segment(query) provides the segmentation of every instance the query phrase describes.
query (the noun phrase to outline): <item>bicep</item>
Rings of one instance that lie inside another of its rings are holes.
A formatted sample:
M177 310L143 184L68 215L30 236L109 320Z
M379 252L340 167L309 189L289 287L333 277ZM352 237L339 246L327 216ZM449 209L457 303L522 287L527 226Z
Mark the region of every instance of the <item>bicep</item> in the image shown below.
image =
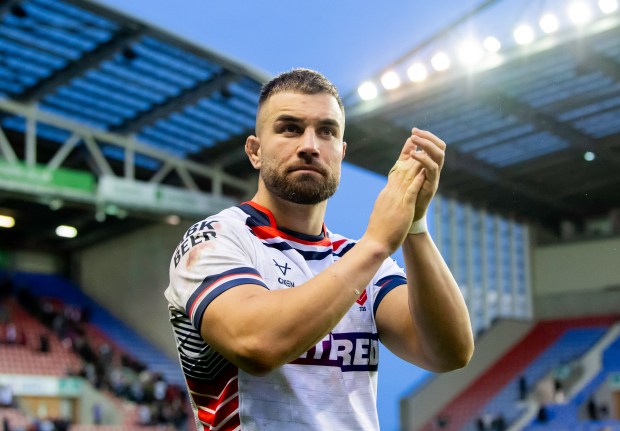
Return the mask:
M270 291L259 284L242 284L223 292L213 299L203 312L200 327L200 332L203 339L224 357L237 365L243 368L242 359L250 347L247 346L249 329L254 325L259 325L259 322L252 322L244 306L247 302L258 295L265 295Z
M410 309L408 303L408 293L406 283L396 287L383 297L377 308L375 316L380 340L392 353L409 362L424 368L427 367L420 346L417 329L412 320Z

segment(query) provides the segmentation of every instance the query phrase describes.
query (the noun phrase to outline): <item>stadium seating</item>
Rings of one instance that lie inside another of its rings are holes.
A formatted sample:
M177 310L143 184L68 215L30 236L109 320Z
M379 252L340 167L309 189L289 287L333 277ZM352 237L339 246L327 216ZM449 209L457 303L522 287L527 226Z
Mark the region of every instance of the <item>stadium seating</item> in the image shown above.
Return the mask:
M11 321L15 323L20 333L25 334L25 343L12 345L3 344L0 348L0 374L46 376L64 377L68 374L77 374L83 367L83 361L66 342L58 338L55 333L20 305L16 297L9 297L2 300L0 304ZM67 281L59 277L35 274L20 273L11 275L16 287L16 293L22 288L26 288L38 298L44 298L44 303L63 308L66 304L78 307L89 307L92 311L90 322L81 326L89 343L96 351L103 343L112 346L113 350L134 357L151 353L164 359L149 361L148 365L166 363L167 359L159 352L117 320ZM102 393L124 420L118 425L110 425L75 424L70 426L70 431L171 431L175 428L170 425L158 425L148 426L138 425L139 421L138 404L119 398L108 392ZM0 419L7 418L13 429L26 429L34 420L16 408L1 408ZM126 339L120 344L108 334L107 328L113 328L116 334L130 334L126 337L135 342L130 347L138 346L136 352L132 349L125 349L121 344L127 345ZM45 336L50 347L46 353L40 350L40 335ZM0 330L7 326L0 321ZM195 429L189 420L189 430ZM176 370L177 375L179 366L175 364Z
M135 358L146 365L149 369L162 375L170 383L184 385L184 379L177 362L169 359L159 350L100 305L67 279L53 275L17 272L11 274L16 286L27 286L36 296L46 298L54 298L67 304L90 310L90 320L95 329L89 334L98 339L102 336L107 337L108 341L122 350L130 353Z
M501 413L509 424L522 414L526 406L518 401L518 380L520 376L525 376L531 387L556 367L576 359L588 350L616 320L616 316L605 316L574 319L553 320L539 322L535 327L482 375L441 410L437 417L447 418L447 422L442 429L447 431L466 430L476 430L476 420L487 413L493 416ZM421 429L428 431L437 429L436 423L429 422Z
M8 299L5 304L13 320L19 323L19 328L26 336L26 346L2 346L2 361L0 361L0 374L15 374L61 376L66 375L68 369L78 370L81 366L81 361L78 356L67 350L48 328L35 319L18 305L14 299ZM48 337L50 345L49 352L43 353L39 350L38 339L39 334L44 334Z

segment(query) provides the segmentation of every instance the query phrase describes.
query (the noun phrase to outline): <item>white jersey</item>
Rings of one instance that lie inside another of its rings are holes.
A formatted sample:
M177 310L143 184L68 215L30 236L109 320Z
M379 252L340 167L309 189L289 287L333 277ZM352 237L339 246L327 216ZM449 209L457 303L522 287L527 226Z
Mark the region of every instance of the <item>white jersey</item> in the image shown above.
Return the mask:
M404 272L391 258L386 260L351 309L324 339L296 360L259 377L244 372L218 354L200 336L201 319L206 308L221 293L242 284L256 284L271 290L295 288L315 276L341 257L354 246L355 242L323 229L323 235L311 236L278 229L270 211L253 202L246 202L237 207L227 209L191 226L174 252L170 267L170 284L165 292L182 366L199 430L281 430L285 431L334 430L366 431L379 429L376 404L378 357L378 335L374 317L378 304L391 289L406 282Z

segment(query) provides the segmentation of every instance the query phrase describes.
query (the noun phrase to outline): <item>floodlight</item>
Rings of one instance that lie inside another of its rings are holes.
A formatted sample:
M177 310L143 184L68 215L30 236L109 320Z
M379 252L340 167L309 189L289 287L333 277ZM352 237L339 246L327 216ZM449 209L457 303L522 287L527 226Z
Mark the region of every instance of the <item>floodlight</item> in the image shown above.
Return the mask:
M482 57L483 53L482 47L478 41L472 40L466 40L459 48L459 56L461 61L467 65L471 65L475 63Z
M396 72L394 71L389 71L384 74L383 74L381 78L381 82L384 88L388 90L391 90L399 87L401 82L400 78Z
M14 227L15 223L15 219L13 217L4 215L0 215L0 227L5 228L10 228Z
M584 153L584 159L589 162L594 160L596 157L595 153L591 152L592 151L588 151Z
M513 32L514 40L520 45L525 45L531 43L534 39L534 33L531 27L525 24L522 24L516 28Z
M571 4L568 11L569 16L572 22L578 25L582 25L590 21L592 17L592 11L587 3L582 1L578 1Z
M549 13L540 18L539 25L543 32L549 34L554 32L558 30L559 26L559 22L556 16L550 13Z
M72 226L65 225L61 225L56 228L56 235L60 237L67 238L73 238L77 236L78 232L76 228Z
M439 52L432 57L431 62L431 63L433 67L436 71L443 71L449 68L450 66L450 60L446 53L442 53L444 52Z
M179 216L175 214L172 214L165 217L165 219L166 223L172 225L179 225L181 220Z
M407 74L409 78L412 82L419 82L424 80L427 78L428 74L426 67L420 63L414 63L407 69Z
M599 0L598 3L599 8L600 8L603 13L608 14L615 12L618 8L618 4L617 0Z
M375 84L369 81L366 81L358 87L358 93L361 99L366 101L371 100L377 97L378 92Z
M492 53L495 53L499 51L501 47L501 45L500 41L496 38L492 36L488 36L490 37L485 38L483 42L483 47L488 51Z

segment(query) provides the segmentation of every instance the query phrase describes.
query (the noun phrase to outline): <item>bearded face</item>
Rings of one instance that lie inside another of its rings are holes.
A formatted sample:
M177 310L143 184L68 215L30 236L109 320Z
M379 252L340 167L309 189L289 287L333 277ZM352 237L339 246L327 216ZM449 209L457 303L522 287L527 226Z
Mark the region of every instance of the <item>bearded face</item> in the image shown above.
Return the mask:
M310 165L300 162L300 165L292 167L278 165L272 161L263 160L260 174L267 189L276 196L280 198L297 204L312 205L322 202L330 198L336 191L338 187L340 178L340 171L334 171L320 167L315 164ZM296 172L300 169L310 169L318 171L316 172Z
M343 141L344 123L343 113L336 99L328 94L306 94L291 92L283 92L272 95L259 110L257 121L257 135L248 137L246 144L246 150L255 168L260 170L260 178L265 190L270 194L288 202L305 205L317 205L327 200L336 192L340 180L341 166L347 144Z

